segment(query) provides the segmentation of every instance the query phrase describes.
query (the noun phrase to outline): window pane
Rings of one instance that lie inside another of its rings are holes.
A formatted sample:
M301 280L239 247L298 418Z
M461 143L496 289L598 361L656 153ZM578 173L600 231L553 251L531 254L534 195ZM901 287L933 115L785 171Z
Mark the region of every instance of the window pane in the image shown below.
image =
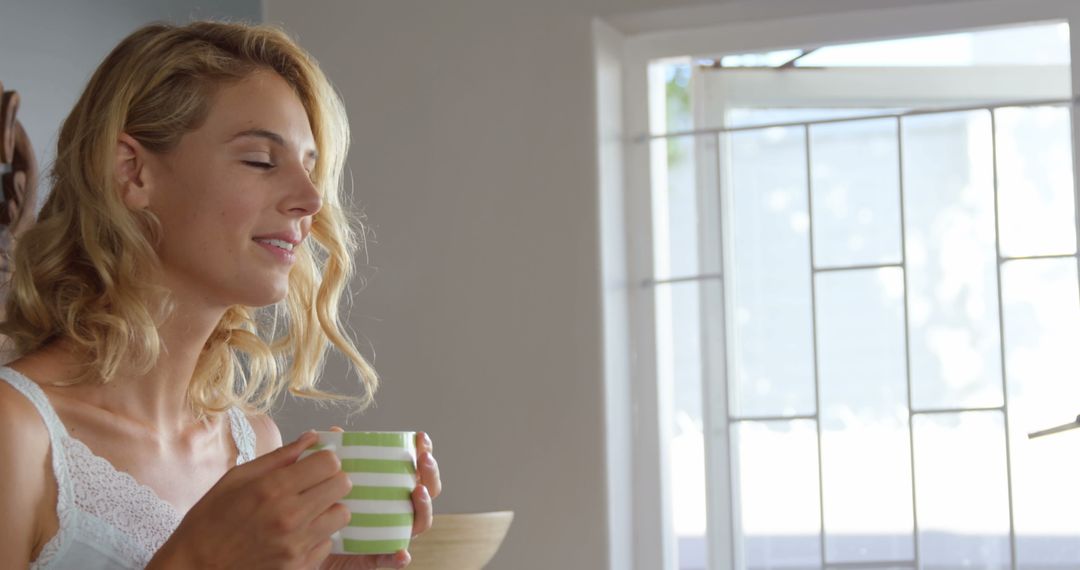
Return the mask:
M1009 510L1004 441L1003 415L998 412L967 412L952 414L927 414L913 416L916 495L916 504L919 527L919 552L923 567L944 569L961 568L1004 570L1010 568Z
M816 51L797 62L797 66L849 67L853 66L890 67L915 66L919 67L948 66L1068 65L1070 50L1067 23L1027 25L971 32L831 46Z
M1001 251L1003 256L1009 257L1074 253L1076 249L1076 228L1074 218L1074 195L1069 111L1065 108L1035 107L996 110L998 184Z
M816 125L811 128L811 152L814 244L815 262L818 268L866 264L896 263L900 261L899 187L896 121L891 119Z
M998 316L991 127L988 111L968 113L918 116L903 120L906 252L909 304L909 332L913 408L920 409L999 406L1002 402L1001 362Z
M835 568L841 568L844 570L912 570L915 566L915 561L911 564L898 566L884 566L878 565L854 566L846 564Z
M865 566L851 565L846 563L840 566L833 567L835 568L841 568L844 570L911 570L915 567L913 562L906 564L902 564L894 566L890 566L877 564L869 564Z
M768 422L739 422L732 426L733 471L738 491L735 527L736 531L737 568L800 569L819 568L821 560L816 430L814 421L795 420Z
M706 495L702 407L702 360L701 343L702 313L701 292L706 285L695 281L656 286L658 376L661 388L669 392L665 395L672 404L667 444L669 456L667 464L674 529L679 546L679 569L704 568L706 519Z
M814 413L813 361L809 250L804 141L801 129L769 129L733 134L724 139L729 156L727 178L728 211L725 220L731 240L729 296L733 308L730 317L734 331L731 340L732 377L730 399L732 414L738 416L767 416Z
M713 275L713 280L657 285L658 342L666 472L681 570L704 570L709 548L724 568L732 555L735 570L843 568L889 569L949 570L1010 568L1010 521L1015 518L1017 570L1080 569L1080 499L1075 475L1080 472L1080 430L1030 441L1025 433L1072 420L1080 410L1080 304L1076 259L998 262L997 249L1006 257L1070 255L1077 250L1069 109L1043 107L924 115L677 137L652 142L655 278ZM953 96L959 105L981 98L931 89L906 104L875 81L854 81L854 89L825 100L812 89L758 89L784 98L746 97L732 87L747 70L711 70L690 57L666 61L663 75L650 72L650 132L803 120L934 106ZM1068 84L1068 27L1057 23L951 35L947 45L966 49L919 54L897 49L891 56L978 65L1055 66L1044 74ZM906 48L932 43L914 39L841 47L879 72L887 46ZM1029 99L1030 85L1005 72L993 81ZM825 46L800 64L830 50Z
M817 311L821 404L824 513L828 562L912 560L914 556L912 499L906 383L904 358L903 279L900 269L890 269L830 272L817 275Z
M649 114L650 132L657 134L684 131L694 129L694 108L693 97L694 65L689 57L676 57L655 60L650 64L648 74L650 107Z
M1077 265L1075 259L1058 259L1010 261L1002 266L1002 288L1005 320L1006 358L1009 387L1012 469L1018 561L1022 570L1079 568L1080 564L1080 495L1076 476L1080 471L1080 430L1029 440L1026 433L1065 423L1080 415L1080 351L1080 292L1077 287Z
M697 187L695 172L695 137L673 137L652 142L653 191L654 275L656 279L691 276L699 274Z
M755 108L735 107L726 110L725 122L727 127L742 127L786 123L808 122L841 118L853 118L861 116L877 116L883 114L903 111L903 109L863 108L842 107L838 108L777 108L759 107Z

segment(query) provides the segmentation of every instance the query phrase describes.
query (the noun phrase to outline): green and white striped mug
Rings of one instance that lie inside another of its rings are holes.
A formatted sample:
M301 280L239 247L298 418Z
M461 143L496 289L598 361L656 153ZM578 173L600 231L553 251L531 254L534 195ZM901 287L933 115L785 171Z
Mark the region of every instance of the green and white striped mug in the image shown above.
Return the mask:
M352 515L349 525L334 535L332 554L388 554L409 547L414 515L411 494L417 484L415 432L359 431L340 432L330 431L318 431L319 441L306 451L303 456L325 449L330 449L336 454L353 484L352 489L343 502Z

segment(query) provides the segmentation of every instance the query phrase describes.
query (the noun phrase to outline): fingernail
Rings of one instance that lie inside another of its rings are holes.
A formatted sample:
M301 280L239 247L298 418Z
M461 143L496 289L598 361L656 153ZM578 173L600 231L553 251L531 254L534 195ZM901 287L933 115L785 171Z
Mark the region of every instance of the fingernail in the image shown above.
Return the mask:
M426 432L424 434L424 439L426 446L430 449L433 447L432 442L430 438Z

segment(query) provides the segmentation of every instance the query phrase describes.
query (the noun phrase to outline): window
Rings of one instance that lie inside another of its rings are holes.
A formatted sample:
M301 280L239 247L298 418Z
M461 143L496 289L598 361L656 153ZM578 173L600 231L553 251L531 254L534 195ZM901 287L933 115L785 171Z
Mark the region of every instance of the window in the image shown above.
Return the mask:
M656 372L637 379L655 385L658 476L650 480L663 499L659 523L637 523L662 534L663 563L678 569L961 568L1053 570L1080 567L1080 485L1080 431L1028 440L1027 433L1074 418L1080 410L1080 297L1073 109L1077 94L1069 10L1049 1L1055 18L1025 23L1031 14L997 14L1001 21L948 34L917 30L901 39L820 42L806 46L726 52L647 58L649 135L634 142L649 169L628 167L628 177L646 175L648 232L630 232L649 241L639 280L638 349L651 349Z

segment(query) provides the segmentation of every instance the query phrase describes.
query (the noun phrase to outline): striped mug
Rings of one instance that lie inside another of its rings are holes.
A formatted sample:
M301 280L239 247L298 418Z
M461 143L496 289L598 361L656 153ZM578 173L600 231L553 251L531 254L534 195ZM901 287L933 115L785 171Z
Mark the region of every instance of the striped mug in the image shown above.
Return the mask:
M333 535L332 554L388 554L409 547L414 516L411 494L417 484L415 431L348 431L344 432L318 431L319 440L301 456L326 449L333 450L354 486L343 502L352 515L349 525Z

